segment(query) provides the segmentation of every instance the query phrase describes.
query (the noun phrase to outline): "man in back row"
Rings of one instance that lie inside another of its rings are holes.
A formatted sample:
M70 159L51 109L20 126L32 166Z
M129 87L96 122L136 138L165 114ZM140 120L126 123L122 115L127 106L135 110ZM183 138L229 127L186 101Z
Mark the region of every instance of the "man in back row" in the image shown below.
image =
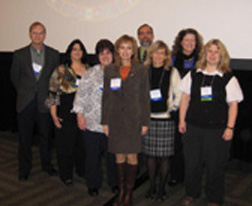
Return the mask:
M35 22L30 26L29 33L31 41L29 45L14 52L14 55L11 70L11 80L17 92L17 106L18 118L19 146L18 150L19 168L19 181L27 181L32 165L31 147L33 136L34 136L33 131L36 123L39 137L40 154L42 170L46 172L50 175L56 175L57 172L51 163L50 132L51 129L49 111L45 106L45 102L48 92L49 79L53 70L59 63L59 52L50 47L46 46L44 42L46 35L46 28L41 22Z
M153 29L150 25L146 24L144 24L140 26L137 31L139 43L140 43L140 47L138 49L138 58L140 63L144 63L144 62L146 59L148 52L149 49L152 44L154 37Z

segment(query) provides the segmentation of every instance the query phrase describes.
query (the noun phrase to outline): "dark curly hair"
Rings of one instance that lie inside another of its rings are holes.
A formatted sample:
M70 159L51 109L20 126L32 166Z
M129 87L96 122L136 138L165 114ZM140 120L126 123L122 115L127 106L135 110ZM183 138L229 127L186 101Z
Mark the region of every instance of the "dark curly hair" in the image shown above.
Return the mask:
M107 49L111 52L113 57L114 57L114 46L112 42L110 40L106 39L102 39L98 41L95 48L96 56L98 63L99 61L99 57L98 59L99 54L103 52L106 48Z
M87 53L86 49L84 45L81 41L82 40L76 39L72 41L69 45L66 51L65 59L64 63L69 65L70 67L72 63L71 57L71 53L75 44L79 44L81 49L83 53L81 60L81 61L83 64L87 64Z
M192 28L188 28L180 31L179 32L174 41L174 44L172 48L172 56L177 56L178 52L181 52L182 54L183 49L181 45L181 43L183 39L186 34L191 34L195 35L196 43L196 44L195 48L194 53L199 54L203 46L203 41L202 37L198 32L198 31Z

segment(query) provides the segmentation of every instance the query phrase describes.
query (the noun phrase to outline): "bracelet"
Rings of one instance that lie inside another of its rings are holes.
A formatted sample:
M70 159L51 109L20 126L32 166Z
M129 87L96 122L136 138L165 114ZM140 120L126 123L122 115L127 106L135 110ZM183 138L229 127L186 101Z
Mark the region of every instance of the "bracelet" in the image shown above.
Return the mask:
M234 130L234 127L226 126L227 129Z

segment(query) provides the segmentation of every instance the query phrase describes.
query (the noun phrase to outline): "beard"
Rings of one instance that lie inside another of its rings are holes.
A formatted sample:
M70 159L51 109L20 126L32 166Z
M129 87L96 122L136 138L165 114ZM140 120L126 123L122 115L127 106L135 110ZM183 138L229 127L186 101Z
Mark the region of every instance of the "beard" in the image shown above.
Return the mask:
M148 47L152 44L152 40L147 38L144 38L140 43L142 44L140 45L144 47Z

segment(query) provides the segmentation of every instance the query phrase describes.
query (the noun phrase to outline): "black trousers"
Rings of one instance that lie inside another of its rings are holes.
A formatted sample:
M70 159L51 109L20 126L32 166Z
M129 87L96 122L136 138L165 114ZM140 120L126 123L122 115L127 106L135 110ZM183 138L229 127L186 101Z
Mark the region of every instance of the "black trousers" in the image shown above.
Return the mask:
M176 127L175 136L174 150L174 154L175 155L171 156L170 169L171 175L170 179L172 180L176 180L178 182L183 182L184 180L184 155L183 150L182 137L180 133L178 131Z
M61 104L57 108L57 113L58 117L62 118L63 121L61 122L62 128L55 128L56 145L57 159L59 170L60 177L62 180L73 179L73 171L74 166L78 175L84 176L85 164L84 144L81 138L81 132L77 125L76 113L71 113L72 105L75 93L70 93L72 94L67 94L61 95Z
M18 155L19 163L19 175L28 175L32 167L32 154L31 152L32 142L34 138L34 131L35 125L37 125L37 129L39 140L40 157L41 161L41 166L43 170L48 170L52 168L51 159L51 134L50 130L52 129L52 122L49 113L40 113L38 112L36 100L34 99L25 109L18 114L18 119L19 141Z
M87 130L83 132L82 131L82 135L84 140L85 149L86 167L87 187L93 189L95 188L98 189L102 186L102 167L101 162L102 158L102 154L106 155L106 161L108 185L111 187L116 186L117 184L116 166L115 159L115 155L107 152L108 142L108 138L102 133L94 132Z
M220 204L223 202L224 192L224 170L228 160L231 141L225 141L221 138L225 129L204 129L190 125L187 125L187 132L183 135L183 139L185 159L185 175L186 191L187 195L191 196L195 198L200 195L201 187L201 182L203 170L204 164L206 168L206 183L205 190L208 201Z
M84 153L83 144L80 140L80 132L77 127L76 125L72 125L72 127L66 127L65 125L60 129L55 128L56 144L57 160L59 171L60 178L63 180L72 179L73 177L73 170L75 166L76 173L79 175L84 176L85 171L84 166L85 168L85 158Z
M175 133L174 150L174 154L170 159L170 171L171 175L170 178L171 180L175 180L179 182L183 182L184 180L184 169L185 171L184 164L184 157L183 148L182 137L181 132L180 134L178 130L179 118L179 111L176 111L171 113L173 119L175 123Z

